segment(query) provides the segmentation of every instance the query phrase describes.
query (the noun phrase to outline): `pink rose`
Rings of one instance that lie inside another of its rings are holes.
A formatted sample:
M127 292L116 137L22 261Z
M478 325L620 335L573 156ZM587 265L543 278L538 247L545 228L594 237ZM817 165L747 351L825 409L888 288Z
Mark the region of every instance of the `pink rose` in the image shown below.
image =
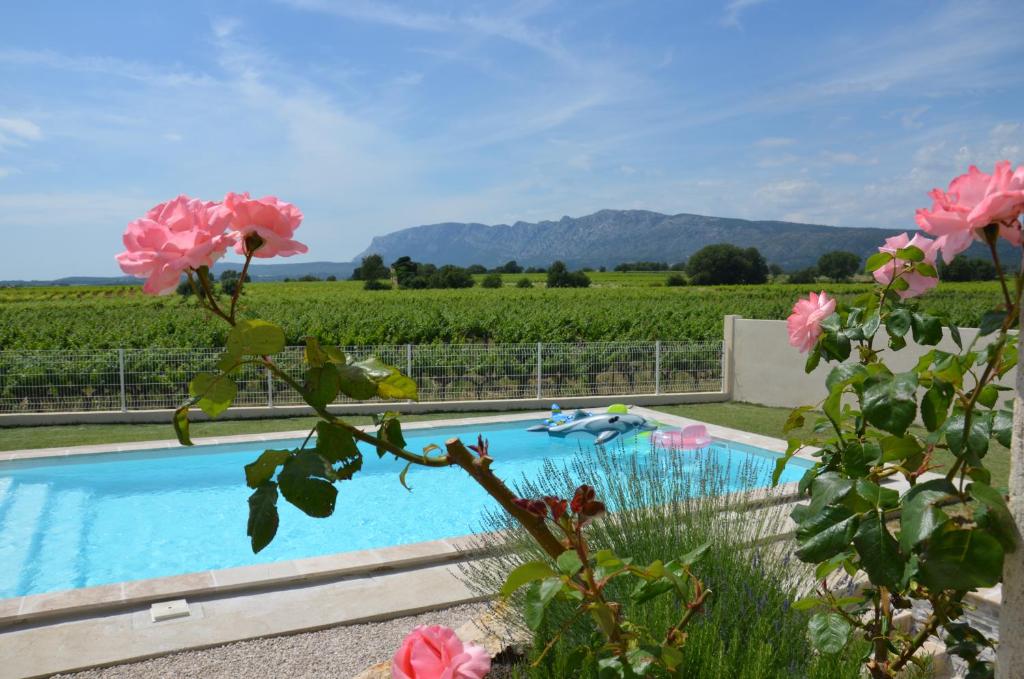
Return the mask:
M874 277L879 284L888 285L896 277L897 267L902 272L901 276L909 285L908 289L896 292L903 299L920 295L938 284L938 278L923 275L910 270L906 271L908 263L900 260L893 260L873 272ZM895 254L897 250L912 246L919 248L924 254L924 262L934 266L941 246L939 241L931 239L915 234L911 240L905 232L896 236L887 238L884 245L878 248L880 252Z
M276 256L288 256L308 252L307 246L292 239L294 232L299 226L303 218L302 212L294 205L280 200L273 196L268 196L258 199L251 199L248 193L238 194L229 192L224 200L224 204L232 214L232 227L240 236L235 249L240 254L246 254L246 239L254 235L259 236L263 242L253 251L253 256L259 258L268 258Z
M811 292L808 299L800 299L794 304L791 315L787 318L787 326L789 337L789 343L803 352L808 352L815 344L822 331L819 323L834 312L837 300L829 298L825 291L819 294Z
M220 205L180 195L176 199L155 206L142 218L129 223L123 237L126 250L115 257L124 272L147 280L142 289L148 294L165 294L174 290L186 270L212 265L215 260L219 259L234 242L234 234L224 233L231 220L231 214Z
M1021 228L1019 217L1024 210L1024 166L1012 172L1009 160L998 162L992 175L985 174L972 165L967 172L951 181L947 193L935 188L930 194L934 202L930 209L917 209L916 220L923 231L939 238L943 256L947 263L970 246L972 239L981 239L976 232L991 224L999 225L999 234L1018 247L1021 243Z
M418 626L410 632L393 658L391 673L392 679L481 679L491 670L491 660L485 649L473 644L464 644L451 628L440 626Z

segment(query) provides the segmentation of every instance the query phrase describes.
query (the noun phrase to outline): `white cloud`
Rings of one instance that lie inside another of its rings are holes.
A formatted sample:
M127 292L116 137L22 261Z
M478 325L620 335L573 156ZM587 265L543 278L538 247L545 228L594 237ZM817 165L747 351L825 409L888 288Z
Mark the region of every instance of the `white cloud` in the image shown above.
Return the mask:
M21 146L30 141L36 141L42 138L42 131L40 127L32 121L22 118L0 118L0 150L7 146Z
M424 78L423 73L417 72L408 72L397 76L394 80L394 84L401 86L415 86L421 84Z
M928 106L920 106L904 113L901 115L900 120L903 127L907 129L919 129L924 126L920 119L931 108Z
M758 167L765 168L771 168L789 165L799 160L798 156L791 154L784 154L784 155L764 157L757 161Z
M155 68L148 64L107 57L85 56L70 56L47 50L33 50L9 49L0 51L0 64L19 66L37 66L79 73L111 76L148 83L152 85L165 86L207 85L213 81L209 76L173 70L169 71Z
M737 28L741 28L740 18L742 13L746 10L757 5L761 4L767 0L730 0L725 7L725 13L721 20L721 24L726 27Z
M774 148L792 145L796 143L795 139L787 137L765 137L755 142L755 146L763 148Z

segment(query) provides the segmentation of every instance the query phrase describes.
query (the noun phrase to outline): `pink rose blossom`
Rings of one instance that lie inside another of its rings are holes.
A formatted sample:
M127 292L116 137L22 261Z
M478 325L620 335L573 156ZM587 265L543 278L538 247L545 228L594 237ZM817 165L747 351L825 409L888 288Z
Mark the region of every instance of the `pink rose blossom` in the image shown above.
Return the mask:
M812 291L807 299L800 299L794 304L791 315L787 318L787 326L789 337L789 343L803 352L808 352L815 344L822 331L819 323L834 312L837 300L829 298L824 291L819 294Z
M947 263L970 246L972 239L981 240L978 231L991 224L999 225L999 234L1016 246L1021 245L1021 228L1019 217L1024 210L1024 166L1012 172L1009 160L998 162L992 175L985 174L972 165L967 173L954 179L946 192L936 189L929 193L933 200L931 209L917 209L916 222L924 231L938 238L944 259Z
M491 660L486 650L477 645L463 643L451 628L440 626L420 626L413 629L407 636L393 658L391 672L392 679L481 679L491 670Z
M155 206L144 217L129 223L123 237L126 250L115 257L124 272L147 280L142 289L148 294L167 294L175 289L183 272L205 266L211 266L235 242L235 235L225 232L231 220L231 214L220 205L180 195L176 199Z
M224 200L224 204L232 214L232 227L240 236L235 249L240 254L246 254L246 239L253 235L259 236L263 242L253 253L254 258L268 258L276 256L288 256L308 252L307 246L291 238L303 219L303 213L294 205L280 200L272 195L257 199L251 199L248 192L242 194L228 193Z
M896 236L887 238L884 245L877 249L881 252L895 254L897 250L912 246L919 248L924 254L924 262L934 266L941 246L940 241L927 238L916 233L911 239L906 232ZM920 295L938 284L938 278L923 275L912 271L907 271L900 276L910 285L906 290L896 292L903 299ZM893 260L873 272L875 280L882 285L889 285L896 275L897 266L901 272L906 268L907 263L900 260Z

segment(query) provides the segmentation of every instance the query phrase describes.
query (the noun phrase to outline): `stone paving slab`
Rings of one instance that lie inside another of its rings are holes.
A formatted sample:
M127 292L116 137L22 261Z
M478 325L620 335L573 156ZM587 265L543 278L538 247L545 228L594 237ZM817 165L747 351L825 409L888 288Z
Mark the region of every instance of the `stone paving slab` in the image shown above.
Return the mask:
M0 678L20 679L153 657L181 649L210 647L230 642L400 616L481 600L460 581L456 566L445 565L375 576L273 591L254 596L244 594L190 602L194 615L158 623L149 622L148 607L104 616L15 630L0 634Z

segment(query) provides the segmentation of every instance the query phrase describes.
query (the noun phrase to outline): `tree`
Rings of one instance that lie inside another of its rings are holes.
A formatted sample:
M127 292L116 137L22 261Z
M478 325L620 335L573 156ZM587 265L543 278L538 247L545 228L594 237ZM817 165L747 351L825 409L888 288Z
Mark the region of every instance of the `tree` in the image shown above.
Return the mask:
M686 278L682 275L678 273L673 273L668 276L666 280L666 286L673 287L686 286L687 284Z
M956 282L991 280L996 278L995 268L991 261L979 258L966 257L961 255L954 258L952 262L945 264L941 262L938 269L941 280Z
M427 287L424 280L422 285L414 285L413 282L417 275L419 266L408 256L401 256L390 265L399 288Z
M183 279L179 284L176 289L176 294L177 294L183 297L187 297L191 296L194 292L192 285L187 279Z
M518 274L523 272L523 267L519 265L515 260L511 260L494 270L498 273L509 274Z
M426 274L429 288L447 289L467 288L475 286L475 281L471 274L464 268L452 265L445 265L428 274ZM424 265L424 267L429 267L432 265Z
M687 272L693 285L757 284L766 283L768 274L768 267L763 257L756 248L740 248L734 245L723 243L706 246L695 253L688 261Z
M811 284L817 282L818 272L816 267L809 267L789 273L788 282L795 284Z
M361 265L354 270L351 277L352 280L374 280L390 277L390 270L384 264L382 258L379 254L372 254L362 258Z
M328 275L325 280L329 282L336 282L338 278L334 275Z
M639 261L635 262L624 262L615 266L614 271L619 272L625 272L634 271L638 272L657 271L666 271L670 268L666 262Z
M240 272L230 269L222 272L219 277L220 289L223 294L229 296L234 296L239 287L240 279ZM251 282L251 277L246 273L245 280L246 283Z
M229 269L222 272L219 277L219 281L223 283L224 282L231 279L238 280L240 277L240 272L232 269ZM252 279L248 272L245 277L245 283L250 283Z
M570 272L564 262L559 261L555 261L548 270L547 275L547 288L557 288L561 287L565 288L576 287L582 288L589 287L591 280L583 271Z
M497 273L491 273L484 277L481 284L483 288L501 288L503 284L501 275Z
M517 280L516 287L521 289L526 288L532 288L534 283L528 278L524 277Z
M480 264L472 264L465 269L471 274L475 275L487 273L487 268Z
M364 281L363 289L372 291L381 290L391 290L392 286L390 282L381 281L377 279L371 279Z
M818 259L817 268L820 274L836 282L846 281L860 269L862 259L854 253L846 251L831 251L825 253Z
M775 277L779 276L783 274L783 270L781 266L774 263L769 265L769 271L772 276Z

